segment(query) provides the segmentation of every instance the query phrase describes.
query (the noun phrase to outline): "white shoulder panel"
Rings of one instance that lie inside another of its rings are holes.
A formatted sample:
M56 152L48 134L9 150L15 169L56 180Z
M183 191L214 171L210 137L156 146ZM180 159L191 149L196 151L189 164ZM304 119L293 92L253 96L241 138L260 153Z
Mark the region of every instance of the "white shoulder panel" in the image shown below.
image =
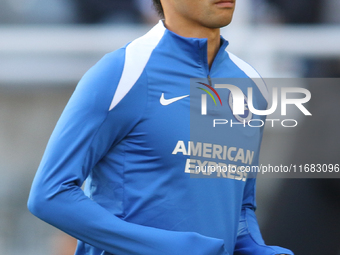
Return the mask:
M139 78L143 71L149 59L152 52L158 44L165 32L165 28L161 20L157 25L152 28L148 33L132 42L126 47L124 68L114 96L110 106L109 111L113 109L124 97L130 90Z
M252 79L259 89L266 101L268 102L269 94L267 87L265 83L262 78L256 70L250 65L233 54L227 51L231 60L250 78Z

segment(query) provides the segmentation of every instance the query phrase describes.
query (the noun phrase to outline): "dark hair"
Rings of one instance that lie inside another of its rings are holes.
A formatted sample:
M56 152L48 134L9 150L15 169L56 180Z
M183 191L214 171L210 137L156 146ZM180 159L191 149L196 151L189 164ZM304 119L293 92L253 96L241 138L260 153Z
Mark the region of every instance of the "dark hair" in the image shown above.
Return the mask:
M161 18L164 18L164 13L163 8L161 4L160 0L153 0L153 4L158 14Z

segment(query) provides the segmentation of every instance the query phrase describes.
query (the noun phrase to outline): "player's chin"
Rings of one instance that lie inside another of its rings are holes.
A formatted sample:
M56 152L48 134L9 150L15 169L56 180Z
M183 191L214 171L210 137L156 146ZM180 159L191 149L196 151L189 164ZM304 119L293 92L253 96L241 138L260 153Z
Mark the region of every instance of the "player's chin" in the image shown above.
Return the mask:
M208 27L213 28L221 28L226 26L230 24L232 20L232 16L222 16L217 19L214 19L210 20Z
M214 15L211 15L210 23L214 23L215 27L223 27L228 25L231 23L233 16L233 10L227 9L218 9L217 11L216 9Z

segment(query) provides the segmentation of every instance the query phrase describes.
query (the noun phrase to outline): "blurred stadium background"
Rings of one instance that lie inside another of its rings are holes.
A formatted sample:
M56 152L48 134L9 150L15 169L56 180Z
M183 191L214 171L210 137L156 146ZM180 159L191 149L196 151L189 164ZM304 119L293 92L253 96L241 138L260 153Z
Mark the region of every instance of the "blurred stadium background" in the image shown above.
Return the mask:
M106 53L114 50L143 34L158 20L151 6L151 0L0 0L0 254L15 255L71 255L74 250L74 240L32 216L25 207L31 183L49 137L58 118L81 76ZM223 36L230 41L229 50L253 65L265 78L340 77L340 0L239 0L233 23L222 31ZM340 255L340 185L338 180L296 180L259 178L258 183L258 208L257 213L266 243L290 247L298 255ZM278 165L298 162L299 155L310 155L313 148L319 147L317 155L328 163L339 163L340 150L339 145L340 138L337 129L326 129L339 122L336 114L330 123L324 120L319 124L314 120L311 131L304 129L266 129L262 151L262 162ZM320 101L315 104L331 104L335 115L339 110L339 88L323 91L325 101ZM322 140L313 140L317 136ZM334 142L325 144L325 140Z

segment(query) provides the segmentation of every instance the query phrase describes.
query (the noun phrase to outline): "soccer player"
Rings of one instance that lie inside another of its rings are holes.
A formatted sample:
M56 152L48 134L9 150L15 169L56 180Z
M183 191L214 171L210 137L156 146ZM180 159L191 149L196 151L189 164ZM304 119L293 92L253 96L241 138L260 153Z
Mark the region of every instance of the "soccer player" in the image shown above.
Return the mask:
M137 254L146 255L207 255L256 254L261 255L294 254L287 249L265 245L260 234L255 214L255 178L248 178L244 172L209 173L210 178L192 178L205 176L207 172L195 171L196 166L201 167L206 162L217 162L221 166L232 166L238 169L243 166L258 164L259 151L262 135L262 128L217 129L214 137L202 135L202 140L196 140L190 121L191 115L200 114L200 109L195 108L191 111L190 78L202 78L203 82L199 83L202 87L214 91L212 80L216 78L252 78L259 77L253 68L226 50L228 42L220 36L220 28L229 24L234 13L235 0L165 0L155 1L155 5L165 18L146 34L118 50L108 54L89 70L81 80L60 118L51 137L32 186L28 206L32 213L78 239L77 255L104 255L108 254L123 255ZM255 109L266 109L266 86L259 82L252 82ZM251 117L250 112L242 116L235 116L228 107L229 117L236 121ZM84 193L81 187L86 179Z

